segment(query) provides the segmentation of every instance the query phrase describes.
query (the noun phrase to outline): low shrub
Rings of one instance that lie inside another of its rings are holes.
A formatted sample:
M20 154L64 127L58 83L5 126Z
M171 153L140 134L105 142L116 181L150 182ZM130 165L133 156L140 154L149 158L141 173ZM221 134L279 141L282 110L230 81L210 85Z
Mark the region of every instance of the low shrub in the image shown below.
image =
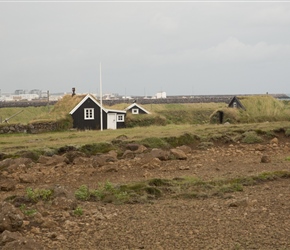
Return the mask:
M141 127L154 125L159 126L165 126L167 123L166 118L162 116L158 115L146 115L148 114L132 115L128 114L126 118L126 127L128 128L137 127Z
M258 143L262 142L264 140L254 131L250 131L243 133L243 135L242 142L245 143L249 144Z
M140 141L140 144L142 144L148 148L170 148L170 146L164 139L155 137L151 137L144 139Z
M178 137L167 137L162 139L167 142L167 143L171 145L171 147L175 147L185 145L190 145L195 143L200 140L200 137L196 135L187 133L184 134Z
M34 202L36 202L40 200L47 201L51 199L53 195L53 190L47 189L39 189L37 188L33 190L32 188L28 187L26 190L26 195L28 199Z
M89 188L85 185L81 185L75 192L75 196L77 199L85 201L90 199L91 198L91 194Z
M78 206L74 211L73 209L73 213L75 216L79 216L83 215L83 209L82 208Z
M126 202L129 198L129 197L126 191L121 190L120 188L116 187L111 183L107 181L103 184L100 183L98 188L94 190L90 190L86 185L79 186L81 187L75 191L75 196L77 199L85 201L90 200L99 201L103 201L107 203L115 203L117 204Z
M21 204L20 207L20 209L24 215L28 216L32 216L36 214L37 212L37 210L35 209L31 209L27 208L25 204Z
M94 155L100 153L106 153L110 151L115 149L114 145L113 145L109 143L105 143L101 142L103 143L98 143L86 144L82 146L81 146L79 150L87 155Z

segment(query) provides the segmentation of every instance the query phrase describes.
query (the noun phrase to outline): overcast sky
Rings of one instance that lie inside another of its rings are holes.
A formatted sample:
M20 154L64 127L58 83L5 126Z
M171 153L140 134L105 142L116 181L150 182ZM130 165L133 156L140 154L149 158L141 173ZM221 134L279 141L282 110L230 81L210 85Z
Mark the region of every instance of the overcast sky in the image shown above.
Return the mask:
M209 2L205 3L195 2L96 2L14 2L0 1L0 88L2 93L13 92L17 89L31 90L38 89L45 91L71 93L72 86L76 88L76 93L95 93L99 92L100 74L100 61L102 66L103 93L118 93L122 95L153 95L163 90L169 95L247 94L282 93L290 93L290 2L261 2L257 3L239 2Z

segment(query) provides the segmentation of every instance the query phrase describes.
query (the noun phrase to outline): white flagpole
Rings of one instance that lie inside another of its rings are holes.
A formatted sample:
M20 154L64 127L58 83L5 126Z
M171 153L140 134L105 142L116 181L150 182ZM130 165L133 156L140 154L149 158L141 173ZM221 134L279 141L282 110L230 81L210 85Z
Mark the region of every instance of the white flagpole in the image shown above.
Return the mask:
M103 131L103 112L102 97L102 85L101 70L101 62L100 65L100 107L101 105L100 110L100 130Z

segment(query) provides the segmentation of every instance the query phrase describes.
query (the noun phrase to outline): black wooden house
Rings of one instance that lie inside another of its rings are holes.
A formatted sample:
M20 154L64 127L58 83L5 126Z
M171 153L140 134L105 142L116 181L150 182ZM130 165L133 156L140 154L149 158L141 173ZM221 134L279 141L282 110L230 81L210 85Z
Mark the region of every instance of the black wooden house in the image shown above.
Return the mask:
M231 99L231 100L228 105L228 107L241 109L246 110L246 109L239 99L235 96Z
M150 114L149 110L148 112L147 110L136 103L134 101L134 103L127 107L125 110L133 114Z
M73 120L73 127L77 129L84 130L97 130L101 129L101 112L102 110L103 129L116 129L125 127L125 121L126 111L118 110L114 110L106 109L100 105L100 104L92 95L88 94L70 111L70 115L72 116Z

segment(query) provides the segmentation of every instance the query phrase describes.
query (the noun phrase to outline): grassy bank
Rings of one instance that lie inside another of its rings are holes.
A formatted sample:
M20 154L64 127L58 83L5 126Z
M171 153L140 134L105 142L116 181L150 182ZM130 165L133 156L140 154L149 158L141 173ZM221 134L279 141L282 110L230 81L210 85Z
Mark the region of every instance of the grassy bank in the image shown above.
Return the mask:
M165 104L152 104L140 105L151 113L150 115L132 115L128 113L126 119L126 126L131 127L157 125L180 124L196 124L219 123L219 113L223 111L224 117L223 122L238 123L247 123L281 121L290 121L290 105L289 101L280 101L270 96L248 96L244 97L238 97L246 109L245 111L240 109L228 108L226 103L187 103ZM15 108L0 108L0 118L3 122L7 118L17 114L9 120L9 123L16 123L27 124L35 121L48 120L54 121L62 119L68 116L70 111L81 101L84 96L73 96L67 95L53 106L39 107ZM104 108L119 110L123 110L128 106L127 102Z
M130 128L115 130L93 131L70 131L36 134L0 134L0 152L5 153L14 153L21 150L45 150L56 149L68 145L79 147L83 145L104 142L110 143L117 138L122 137L124 142L138 142L150 138L155 138L151 143L150 147L154 147L154 141L156 145L160 144L160 139L164 144L168 143L174 146L178 144L188 144L188 139L195 140L197 137L199 142L220 142L224 140L229 142L240 141L246 138L248 131L252 132L255 136L270 138L274 137L276 133L283 133L288 136L290 135L290 122L274 122L270 123L265 123L240 124L224 125L191 125L187 124L181 125L154 126Z

